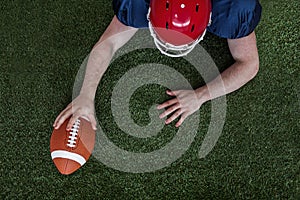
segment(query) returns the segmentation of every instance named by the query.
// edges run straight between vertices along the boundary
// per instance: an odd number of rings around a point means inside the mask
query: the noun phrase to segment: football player
[[[113,0],[113,7],[115,14],[111,22],[92,50],[89,58],[83,83],[80,93],[58,116],[53,125],[56,130],[65,120],[71,116],[67,128],[69,130],[78,117],[82,116],[90,120],[92,126],[96,131],[96,125],[94,105],[94,99],[97,88],[101,78],[107,69],[111,59],[116,51],[126,43],[136,32],[140,28],[148,27],[158,49],[163,53],[169,56],[176,57],[185,55],[191,51],[194,47],[203,37],[206,30],[220,37],[227,39],[230,52],[235,62],[213,80],[207,84],[192,91],[188,90],[166,91],[168,95],[175,97],[163,103],[156,108],[160,109],[167,108],[159,117],[162,118],[169,116],[164,123],[168,124],[177,118],[179,119],[175,127],[179,127],[187,117],[199,109],[202,104],[217,97],[230,93],[238,89],[255,77],[259,68],[259,58],[256,43],[255,28],[259,23],[261,15],[261,6],[258,0],[249,0],[245,1],[239,0]],[[208,88],[215,90],[213,95],[209,93]],[[224,84],[225,90],[220,85],[221,80]],[[197,99],[192,98],[196,92]]]

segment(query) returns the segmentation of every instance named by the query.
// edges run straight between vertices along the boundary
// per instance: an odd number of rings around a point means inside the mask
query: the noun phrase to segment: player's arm
[[[256,43],[256,39],[255,32],[252,32],[251,34],[245,37],[238,39],[228,39],[228,44],[231,54],[235,61],[235,63],[227,69],[218,77],[207,85],[197,90],[199,98],[200,98],[200,102],[205,102],[226,94],[230,93],[238,89],[255,77],[259,69],[259,57]],[[221,87],[220,83],[220,77],[221,78],[224,84],[224,88]],[[210,94],[208,90],[208,85],[213,92]]]
[[[217,77],[206,85],[195,90],[198,99],[193,98],[194,91],[185,90],[173,91],[167,91],[168,95],[176,97],[176,98],[169,100],[158,106],[158,109],[167,108],[169,108],[159,116],[162,118],[166,116],[172,114],[166,121],[167,124],[171,122],[175,119],[180,116],[180,119],[176,125],[176,126],[180,126],[186,117],[193,113],[200,108],[201,105],[205,102],[232,92],[238,89],[255,77],[258,71],[259,67],[259,58],[256,43],[256,37],[254,32],[249,35],[245,37],[238,39],[228,39],[228,43],[230,51],[235,61],[235,63],[223,72]]]
[[[94,46],[90,54],[87,65],[84,79],[82,87],[79,96],[72,101],[58,116],[55,121],[53,125],[57,130],[63,122],[71,116],[72,116],[67,126],[67,129],[70,129],[78,117],[84,117],[91,121],[93,128],[96,129],[96,124],[94,106],[94,99],[97,88],[101,78],[107,69],[110,62],[115,52],[127,42],[135,33],[137,29],[123,25],[118,19],[117,19],[115,15],[110,24],[105,31],[99,40]]]
[[[90,98],[90,99],[94,99],[95,93],[99,82],[104,73],[107,69],[110,62],[115,52],[127,42],[135,33],[137,29],[123,25],[114,15],[114,17],[110,24],[99,40],[94,46],[91,52],[88,62],[85,76],[82,88],[80,94]]]

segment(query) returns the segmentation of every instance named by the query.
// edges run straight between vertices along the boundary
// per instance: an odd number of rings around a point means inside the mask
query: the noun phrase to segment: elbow
[[[247,70],[246,69],[247,73],[247,78],[249,81],[256,77],[257,73],[258,75],[259,67],[259,59],[257,58],[253,59],[247,61],[244,61],[244,66]]]
[[[250,72],[249,71],[250,79],[250,80],[254,78],[258,73],[259,69],[259,59],[257,59],[259,58],[255,59],[248,63],[250,64],[248,64],[249,68]]]
[[[253,59],[250,64],[250,68],[251,70],[250,74],[251,74],[250,80],[254,78],[258,73],[259,69],[259,58],[255,59]]]
[[[255,78],[258,73],[259,69],[259,59],[257,58],[258,59],[254,58],[256,59],[239,60],[235,60],[235,62],[241,71],[240,71],[243,75],[245,81],[247,82]]]

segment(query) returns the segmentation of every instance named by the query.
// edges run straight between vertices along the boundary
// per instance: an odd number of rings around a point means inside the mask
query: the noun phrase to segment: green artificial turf
[[[300,109],[299,52],[299,0],[286,1],[282,0],[262,1],[263,11],[262,19],[256,30],[258,47],[260,56],[260,70],[255,79],[239,90],[227,96],[227,115],[222,134],[212,152],[204,158],[199,159],[198,152],[208,128],[210,118],[211,102],[204,104],[200,110],[200,122],[194,142],[182,157],[165,168],[152,172],[135,174],[116,170],[105,165],[93,156],[81,169],[69,176],[60,175],[53,164],[49,153],[49,141],[52,130],[52,123],[61,110],[71,101],[73,84],[79,67],[112,18],[113,14],[110,1],[101,0],[95,1],[39,1],[11,1],[5,0],[0,3],[0,152],[0,185],[1,199],[232,199],[300,199],[300,133],[299,113]],[[119,78],[129,70],[142,63],[159,63],[168,65],[179,71],[189,80],[193,87],[200,86],[204,82],[183,59],[171,59],[160,54],[157,50],[147,49],[132,52],[115,60],[101,81],[96,96],[96,114],[101,126],[107,137],[121,148],[135,152],[149,152],[164,146],[177,134],[173,124],[166,127],[155,137],[145,139],[135,138],[123,132],[114,121],[110,106],[112,90]],[[135,122],[142,126],[149,124],[148,108],[169,98],[164,93],[166,87],[154,84],[141,87],[133,95],[130,102],[130,111]],[[210,54],[221,72],[233,62],[227,47],[226,41],[207,33],[205,40],[201,44]]]

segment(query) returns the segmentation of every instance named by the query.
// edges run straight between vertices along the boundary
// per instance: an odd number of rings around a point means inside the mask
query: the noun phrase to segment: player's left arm
[[[170,123],[177,118],[180,117],[179,121],[177,122],[176,127],[180,126],[186,118],[200,108],[201,105],[207,101],[211,100],[218,97],[222,96],[237,90],[251,80],[257,74],[259,67],[259,59],[258,52],[256,44],[256,39],[255,32],[252,32],[251,34],[245,37],[237,39],[228,39],[228,43],[231,54],[235,61],[235,63],[228,68],[212,81],[206,85],[202,87],[198,88],[194,91],[185,90],[171,91],[167,91],[168,95],[176,97],[176,98],[169,100],[158,106],[158,109],[168,108],[160,116],[160,118],[164,118],[168,115],[173,114],[166,120],[166,124]],[[193,98],[195,93],[197,98]]]

